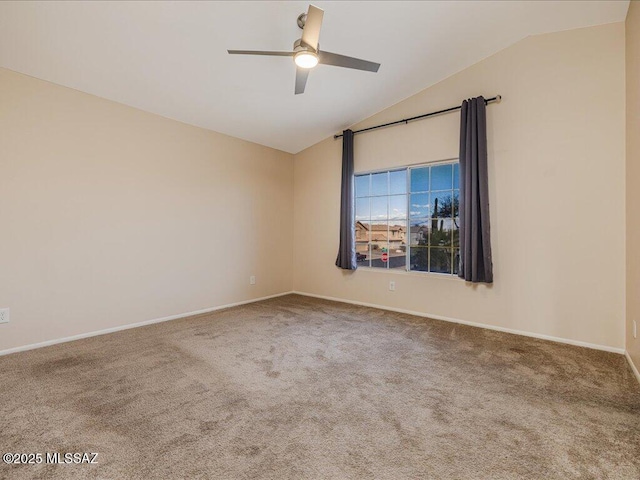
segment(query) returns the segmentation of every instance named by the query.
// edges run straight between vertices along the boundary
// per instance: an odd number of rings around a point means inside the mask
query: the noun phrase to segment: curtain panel
[[[353,142],[354,134],[352,130],[344,130],[343,135],[342,176],[341,199],[340,222],[340,240],[337,258],[335,263],[338,268],[349,270],[355,270],[357,267],[356,260],[355,237],[354,212],[354,149]]]
[[[463,101],[461,108],[461,124],[459,161],[460,165],[460,260],[458,276],[469,282],[480,283],[493,283],[492,258],[490,236],[486,124],[486,102],[483,96]]]

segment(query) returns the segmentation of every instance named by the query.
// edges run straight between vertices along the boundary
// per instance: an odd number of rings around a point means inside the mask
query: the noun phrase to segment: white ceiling
[[[295,153],[463,69],[529,35],[623,21],[630,1],[550,1],[392,2],[318,1],[313,3],[326,11],[320,39],[321,49],[382,63],[377,74],[321,65],[312,71],[304,95],[293,95],[295,64],[287,57],[229,56],[225,49],[289,50],[300,34],[295,18],[307,9],[308,1],[220,2],[0,2],[0,66],[181,121],[290,152]]]

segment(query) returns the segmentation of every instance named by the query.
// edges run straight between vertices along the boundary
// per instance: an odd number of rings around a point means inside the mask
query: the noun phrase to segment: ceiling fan
[[[281,51],[228,50],[228,54],[277,56],[286,56],[293,57],[296,67],[295,94],[303,94],[310,70],[319,64],[329,65],[360,70],[374,72],[378,71],[380,64],[373,62],[320,50],[318,42],[323,19],[324,11],[313,5],[309,5],[308,12],[300,15],[297,20],[298,26],[303,30],[302,37],[294,42],[293,52]]]

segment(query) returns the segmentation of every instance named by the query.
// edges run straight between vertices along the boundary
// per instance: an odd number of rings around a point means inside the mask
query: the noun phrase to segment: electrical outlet
[[[395,291],[395,281],[390,281],[389,284],[389,290],[391,291]]]
[[[250,285],[255,285],[256,283],[256,277],[254,276],[250,276]]]
[[[1,309],[0,310],[0,324],[5,323],[9,323],[10,309],[8,308],[3,308]]]
[[[636,338],[637,338],[637,323],[634,319],[633,324],[633,337]]]

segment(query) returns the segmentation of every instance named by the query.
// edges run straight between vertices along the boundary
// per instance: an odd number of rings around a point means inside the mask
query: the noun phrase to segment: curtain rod
[[[355,134],[373,130],[381,128],[395,125],[400,124],[408,124],[408,122],[429,117],[451,112],[461,109],[461,106],[457,106],[437,111],[409,118],[388,123],[370,127],[359,130],[352,132]],[[501,95],[496,95],[496,96],[485,100],[485,104],[494,103],[499,103],[501,100]],[[334,135],[334,139],[342,138],[343,134]]]

